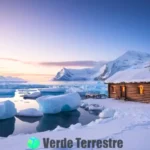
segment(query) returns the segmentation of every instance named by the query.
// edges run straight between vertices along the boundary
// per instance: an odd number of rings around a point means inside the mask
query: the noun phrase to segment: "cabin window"
[[[122,92],[125,92],[125,86],[122,86]]]
[[[116,87],[115,86],[111,86],[111,89],[112,93],[116,93]]]
[[[140,95],[144,94],[144,86],[142,85],[141,84],[138,88],[138,90]]]

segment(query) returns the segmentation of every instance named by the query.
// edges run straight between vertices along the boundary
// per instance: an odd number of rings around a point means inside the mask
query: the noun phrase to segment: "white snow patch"
[[[71,125],[69,128],[72,130],[78,129],[82,127],[81,123],[78,123],[74,125]]]
[[[12,150],[23,150],[27,149],[27,148],[26,144],[28,139],[33,136],[38,138],[42,141],[43,137],[49,137],[52,139],[63,139],[63,137],[74,140],[78,137],[82,138],[83,139],[101,139],[101,140],[105,139],[112,138],[116,140],[120,139],[124,141],[122,150],[149,150],[150,146],[149,137],[150,139],[150,104],[146,104],[135,102],[130,102],[120,101],[112,99],[99,100],[91,99],[87,99],[89,100],[84,100],[85,103],[88,103],[88,105],[92,104],[96,104],[104,106],[107,108],[114,109],[116,112],[114,116],[116,117],[114,117],[106,119],[98,119],[94,122],[91,123],[87,126],[82,126],[82,128],[80,128],[72,130],[70,129],[58,130],[54,132],[49,131],[31,134],[21,135],[11,136],[7,138],[4,138],[0,139],[0,144],[3,149],[4,150],[10,150],[10,146]],[[39,148],[39,149],[44,150],[42,143]],[[76,148],[69,149],[71,150],[75,150],[78,148],[74,147]],[[96,150],[96,148],[93,148],[93,150]],[[118,148],[113,148],[116,149]],[[86,149],[81,149],[84,150]]]
[[[53,132],[58,131],[62,131],[67,129],[65,128],[64,128],[58,125],[53,131]]]
[[[99,106],[91,105],[89,106],[89,110],[103,110],[104,108],[104,106],[101,106],[97,105]]]
[[[99,115],[100,118],[109,118],[114,116],[115,110],[113,109],[107,108],[103,110]]]

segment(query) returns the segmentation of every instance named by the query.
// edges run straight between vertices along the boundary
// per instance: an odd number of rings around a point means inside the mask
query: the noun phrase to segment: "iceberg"
[[[0,102],[0,120],[3,119],[11,118],[15,116],[16,114],[16,109],[14,103],[8,100],[6,101]]]
[[[32,117],[39,117],[43,116],[43,113],[40,111],[34,108],[27,108],[29,109],[20,110],[17,114],[17,116],[21,116]]]
[[[77,93],[70,93],[68,94],[61,95],[55,96],[44,96],[37,98],[37,101],[40,107],[40,111],[41,111],[45,114],[54,114],[65,111],[71,111],[76,109],[80,106],[81,100],[81,98],[79,94]]]

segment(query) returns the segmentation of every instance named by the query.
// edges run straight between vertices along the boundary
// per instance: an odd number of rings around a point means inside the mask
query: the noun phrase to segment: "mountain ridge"
[[[9,76],[0,76],[0,82],[12,82],[19,83],[23,83],[27,82],[27,81],[21,78]]]
[[[113,60],[108,62],[96,64],[95,67],[91,68],[76,69],[72,69],[66,68],[61,69],[53,79],[53,80],[58,81],[70,81],[95,80],[105,80],[116,73],[127,69],[131,69],[142,68],[149,64],[150,60],[150,54],[148,53],[131,50],[128,51],[124,53],[124,54]]]

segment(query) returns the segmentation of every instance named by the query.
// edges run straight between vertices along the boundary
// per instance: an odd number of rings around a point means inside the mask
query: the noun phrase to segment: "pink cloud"
[[[37,62],[23,61],[18,59],[8,58],[0,58],[0,60],[4,60],[9,61],[18,62],[26,64],[36,65],[47,66],[66,66],[66,67],[70,66],[74,66],[74,67],[78,66],[82,66],[85,67],[83,66],[90,67],[91,67],[95,65],[97,63],[94,61],[68,61],[54,62],[48,62],[50,61],[42,62]]]

